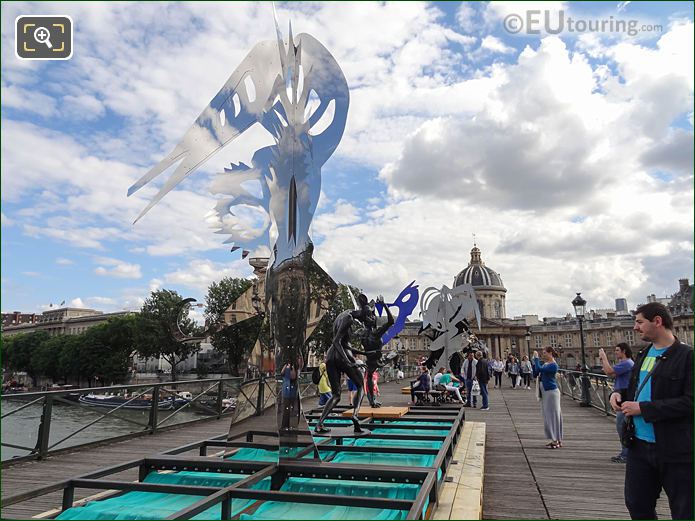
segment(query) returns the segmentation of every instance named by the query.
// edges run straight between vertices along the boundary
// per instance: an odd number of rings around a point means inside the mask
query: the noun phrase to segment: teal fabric
[[[248,448],[244,447],[239,449],[235,454],[226,458],[232,460],[258,461],[265,462],[278,462],[278,452],[259,448]]]
[[[408,440],[386,439],[371,439],[367,438],[357,439],[354,444],[356,446],[381,447],[385,447],[426,448],[439,449],[442,445],[442,441],[420,440]]]
[[[451,427],[454,423],[450,421],[417,421],[399,420],[388,422],[388,424],[393,424],[415,426],[444,426]]]
[[[240,520],[370,520],[393,520],[406,519],[407,511],[392,510],[358,507],[336,506],[317,504],[302,504],[278,502],[264,502],[253,514],[241,514]]]
[[[347,463],[359,465],[390,465],[407,466],[428,467],[433,465],[435,459],[435,455],[406,454],[377,453],[340,452],[332,459],[332,463]]]
[[[144,520],[163,519],[182,509],[188,507],[199,500],[204,496],[199,496],[144,492],[128,492],[120,496],[99,501],[92,501],[83,506],[71,508],[60,514],[56,519],[103,520]],[[148,483],[159,483],[201,486],[227,486],[247,477],[249,475],[202,472],[190,472],[184,471],[175,473],[151,473],[143,480]],[[221,505],[217,504],[192,518],[196,520],[219,520],[221,516]],[[255,500],[235,499],[232,503],[232,515],[236,515],[243,510],[253,504]],[[266,478],[251,488],[270,490],[270,478]]]
[[[436,429],[431,430],[427,429],[392,429],[381,427],[375,428],[370,428],[371,432],[375,433],[384,434],[403,434],[422,435],[426,435],[445,436],[449,433],[448,429],[444,430]]]

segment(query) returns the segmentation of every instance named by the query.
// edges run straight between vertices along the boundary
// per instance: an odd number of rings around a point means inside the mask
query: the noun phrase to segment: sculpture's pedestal
[[[383,406],[378,408],[364,407],[360,408],[358,416],[360,418],[365,418],[370,417],[380,419],[397,419],[405,415],[409,411],[409,407],[391,406],[385,407]],[[342,417],[352,417],[354,409],[349,409],[342,412]]]

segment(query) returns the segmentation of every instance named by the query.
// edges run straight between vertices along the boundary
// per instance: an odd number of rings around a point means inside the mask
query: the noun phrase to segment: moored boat
[[[120,407],[124,409],[146,410],[152,408],[152,398],[140,397],[133,399],[127,397],[114,395],[103,395],[90,393],[79,396],[79,403],[86,406],[112,408]],[[172,396],[163,399],[158,402],[157,408],[160,410],[170,410],[182,405],[180,401],[185,399],[177,398]]]

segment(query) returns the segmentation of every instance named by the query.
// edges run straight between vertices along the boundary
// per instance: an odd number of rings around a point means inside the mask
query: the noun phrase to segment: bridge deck
[[[506,387],[491,390],[491,410],[467,409],[466,419],[486,423],[486,443],[484,459],[483,519],[629,519],[623,500],[624,465],[612,463],[609,458],[618,452],[619,446],[613,420],[594,409],[581,408],[577,403],[565,397],[562,402],[564,423],[565,447],[555,450],[546,449],[540,408],[532,390],[514,390]],[[2,497],[14,495],[97,469],[152,454],[192,442],[226,433],[229,419],[212,420],[196,425],[87,449],[60,454],[41,461],[21,463],[2,470]],[[60,505],[62,493],[54,493],[2,509],[1,518],[26,519]],[[384,405],[405,405],[408,397],[400,393],[401,383],[380,384]],[[263,417],[252,418],[235,426],[235,432],[256,429],[275,428],[275,415],[266,413]],[[657,509],[660,519],[670,518],[666,500],[662,498]],[[137,469],[115,475],[114,479],[137,479]],[[82,497],[97,492],[78,490]],[[313,398],[304,402],[311,407],[316,403]]]

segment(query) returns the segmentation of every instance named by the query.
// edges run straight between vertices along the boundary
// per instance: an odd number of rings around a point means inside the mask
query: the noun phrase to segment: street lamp
[[[580,293],[577,293],[577,295],[572,302],[575,310],[575,314],[578,320],[580,332],[580,342],[582,361],[581,388],[581,400],[580,405],[587,407],[591,405],[590,400],[590,384],[587,372],[587,368],[585,350],[585,345],[583,333],[583,322],[585,315],[586,305],[586,301],[582,298]]]
[[[527,354],[529,357],[531,353],[530,348],[530,343],[531,337],[530,330],[527,330],[525,336],[527,348]]]

